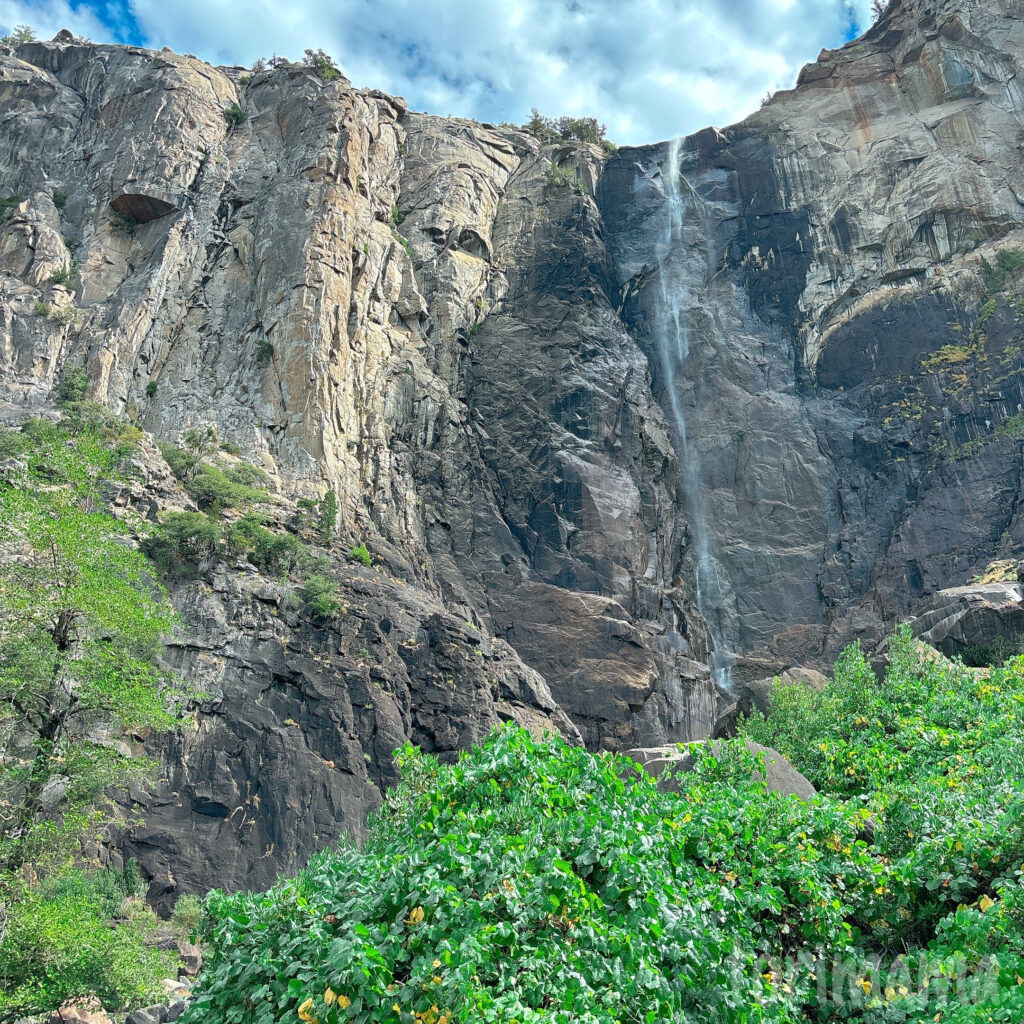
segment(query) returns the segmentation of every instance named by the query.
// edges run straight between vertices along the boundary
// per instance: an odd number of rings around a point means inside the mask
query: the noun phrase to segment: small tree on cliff
[[[36,874],[75,859],[81,839],[107,819],[97,808],[106,788],[146,774],[150,762],[133,755],[125,735],[172,725],[175,702],[167,688],[168,676],[158,661],[162,638],[174,621],[165,593],[152,578],[145,556],[130,546],[125,525],[99,506],[99,485],[111,476],[125,452],[92,429],[73,430],[36,421],[19,431],[0,431],[0,454],[13,469],[0,479],[0,681],[0,891],[29,865]]]

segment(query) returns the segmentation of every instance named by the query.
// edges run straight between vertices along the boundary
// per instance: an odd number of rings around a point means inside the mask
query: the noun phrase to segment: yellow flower
[[[298,1017],[303,1021],[315,1023],[317,1019],[312,1012],[314,1001],[312,997],[308,997],[298,1008]]]
[[[857,985],[863,990],[866,995],[871,993],[872,987],[872,982],[866,979],[862,978],[857,980]]]
[[[347,1009],[351,1005],[351,1001],[349,997],[345,995],[339,995],[338,998],[338,1004],[339,1008],[343,1009]]]
[[[336,993],[328,986],[324,994],[324,1001],[326,1005],[332,1005],[337,999]]]
[[[394,1012],[401,1014],[401,1009],[398,1003],[394,1003],[392,1008]]]
[[[422,907],[418,906],[418,907],[413,908],[405,922],[410,925],[417,925],[423,922],[424,918],[424,911]]]
[[[435,968],[439,968],[441,966],[441,962],[439,959],[435,959],[433,962],[432,966]]]
[[[725,874],[725,878],[731,883],[736,882],[737,876],[735,872],[730,871]]]

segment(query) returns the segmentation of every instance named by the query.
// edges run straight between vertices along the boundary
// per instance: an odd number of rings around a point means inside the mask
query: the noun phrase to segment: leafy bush
[[[146,389],[146,395],[149,397],[154,397],[157,392],[158,387],[157,382],[152,380],[147,383]]]
[[[219,467],[203,461],[185,485],[185,489],[194,499],[201,509],[216,512],[229,508],[240,508],[252,503],[266,500],[267,494],[265,490],[239,483],[228,473]]]
[[[292,533],[277,533],[265,528],[263,517],[255,513],[248,513],[227,529],[225,536],[228,551],[237,557],[244,557],[257,568],[273,574],[284,575],[309,563],[310,556],[306,545]]]
[[[224,109],[224,115],[229,127],[230,128],[237,127],[243,124],[246,120],[246,115],[243,109],[237,103],[233,103],[228,107]]]
[[[274,345],[268,339],[262,338],[256,342],[256,356],[257,362],[261,365],[267,365],[272,361],[275,353]]]
[[[13,32],[0,38],[0,42],[15,46],[35,40],[36,36],[34,31],[29,25],[20,24],[14,27]]]
[[[49,283],[68,287],[72,285],[78,274],[78,262],[75,258],[49,275]]]
[[[265,489],[269,488],[271,484],[271,478],[263,469],[247,462],[240,462],[227,469],[225,474],[229,480],[242,486]]]
[[[551,162],[545,172],[545,180],[543,192],[546,197],[550,197],[563,188],[577,188],[579,183],[570,168],[562,168]]]
[[[87,372],[83,367],[73,366],[65,366],[53,391],[58,405],[65,406],[69,404],[81,402],[84,398],[90,383]]]
[[[33,307],[33,314],[36,316],[49,318],[51,312],[51,306],[48,302],[41,300],[37,300]]]
[[[7,219],[13,211],[22,201],[22,196],[15,194],[11,194],[5,197],[0,197],[0,223]]]
[[[781,747],[822,790],[811,803],[770,792],[757,779],[758,762],[741,743],[722,743],[720,759],[698,745],[693,772],[678,777],[679,793],[665,793],[621,756],[594,754],[508,726],[448,767],[407,747],[397,759],[404,780],[389,793],[362,852],[346,846],[314,857],[306,871],[263,894],[209,895],[201,931],[210,948],[197,1000],[185,1024],[214,1019],[254,1024],[278,1021],[547,1024],[635,1022],[646,1024],[795,1024],[799,1021],[926,1022],[1019,1021],[1024,1018],[1024,775],[1024,658],[983,676],[919,650],[905,631],[891,638],[888,677],[880,683],[856,648],[844,652],[832,682],[819,694],[798,686],[777,686],[773,718],[752,717],[746,735]]]
[[[341,606],[337,596],[337,587],[333,580],[323,575],[313,574],[306,579],[303,585],[301,593],[304,601],[314,616],[322,618],[335,618],[340,612]]]
[[[341,74],[334,62],[333,58],[322,49],[305,49],[304,54],[305,62],[312,67],[315,73],[324,81],[331,81],[341,79]]]
[[[360,544],[350,549],[349,554],[349,560],[361,562],[365,567],[370,567],[371,563],[371,555],[364,543]]]
[[[163,575],[173,577],[187,577],[195,575],[216,555],[222,540],[222,532],[218,524],[206,515],[196,512],[173,512],[166,514],[154,532],[142,542],[143,551],[152,560]]]
[[[176,956],[147,946],[146,941],[157,923],[154,915],[133,899],[119,873],[73,871],[48,880],[37,888],[23,886],[10,894],[7,928],[0,950],[0,1017],[7,1019],[54,1009],[62,1000],[94,994],[109,1008],[135,1008],[156,1001],[161,995],[161,979],[176,974]]]
[[[198,927],[202,916],[202,902],[197,896],[190,894],[184,894],[176,900],[170,919],[170,925],[176,936],[181,939],[191,939]]]
[[[548,118],[540,114],[536,107],[531,110],[531,118],[520,127],[543,142],[570,141],[579,141],[600,145],[605,139],[606,128],[593,117],[573,118],[564,116],[557,119]]]
[[[1004,290],[1009,282],[1024,268],[1024,248],[1016,247],[1008,247],[999,250],[996,254],[996,265],[992,266],[983,256],[981,260],[982,276],[985,292],[991,294]]]
[[[55,207],[58,211],[62,211],[66,205],[69,196],[64,192],[59,190],[55,190],[52,195],[52,201]]]

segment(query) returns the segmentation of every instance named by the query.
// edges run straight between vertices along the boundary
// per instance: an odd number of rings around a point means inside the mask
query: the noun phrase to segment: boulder
[[[1024,633],[1024,585],[1016,582],[995,582],[946,589],[935,594],[924,608],[910,623],[917,636],[949,657],[960,655],[970,648],[986,648],[1001,640],[1014,641]]]
[[[679,784],[674,773],[692,771],[696,761],[693,750],[698,744],[664,746],[626,750],[626,756],[630,757],[648,773],[659,780],[659,786],[665,790],[679,791]],[[765,782],[771,791],[785,795],[794,795],[805,801],[813,799],[817,793],[814,787],[783,755],[773,749],[748,741],[745,746],[754,755],[764,755],[766,774]],[[707,741],[712,743],[712,751],[717,758],[723,747],[720,741]],[[672,775],[663,780],[659,779],[667,768],[673,768]]]
[[[48,1024],[114,1024],[111,1020],[96,997],[84,997],[79,999],[69,1000],[61,1004],[59,1008],[51,1014]]]

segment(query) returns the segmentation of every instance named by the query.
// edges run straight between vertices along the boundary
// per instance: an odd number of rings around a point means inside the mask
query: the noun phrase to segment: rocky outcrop
[[[780,93],[743,124],[683,139],[673,166],[667,145],[623,151],[606,168],[599,190],[622,293],[623,316],[649,356],[662,405],[686,423],[687,445],[696,452],[711,561],[727,583],[705,615],[740,657],[733,672],[737,687],[792,666],[826,667],[842,645],[858,638],[874,647],[891,623],[935,591],[967,580],[993,557],[1020,550],[1022,359],[1018,272],[1003,274],[997,259],[1024,244],[1019,125],[1024,109],[1018,78],[1024,47],[1016,5],[1003,1],[900,0],[865,36],[805,67],[796,89]],[[674,173],[683,175],[683,223],[671,259],[663,253]],[[667,297],[677,303],[685,343],[668,352],[657,329]]]
[[[335,493],[339,520],[327,550],[346,611],[333,625],[315,621],[292,605],[286,586],[234,564],[173,588],[184,626],[172,649],[176,666],[208,692],[188,729],[163,746],[164,784],[131,794],[146,822],[125,839],[164,900],[183,887],[262,885],[344,831],[358,837],[393,773],[390,750],[410,739],[450,759],[502,719],[560,731],[599,749],[629,749],[704,738],[762,700],[769,678],[790,669],[822,672],[850,639],[876,646],[893,621],[1024,545],[1020,495],[1024,473],[1024,185],[1019,168],[1024,34],[1012,0],[896,0],[864,38],[826,54],[742,125],[611,155],[583,143],[544,144],[514,129],[410,112],[402,100],[285,62],[251,76],[170,53],[78,42],[66,35],[0,52],[0,418],[11,423],[44,409],[63,367],[86,367],[91,396],[166,441],[202,423],[271,475],[283,504]],[[131,501],[155,517],[183,498],[156,462]],[[350,564],[344,553],[365,542],[374,564]]]
[[[1019,645],[1024,635],[1024,600],[1022,583],[995,582],[947,589],[936,593],[910,622],[915,634],[950,658],[970,652],[981,652],[1002,642]]]

